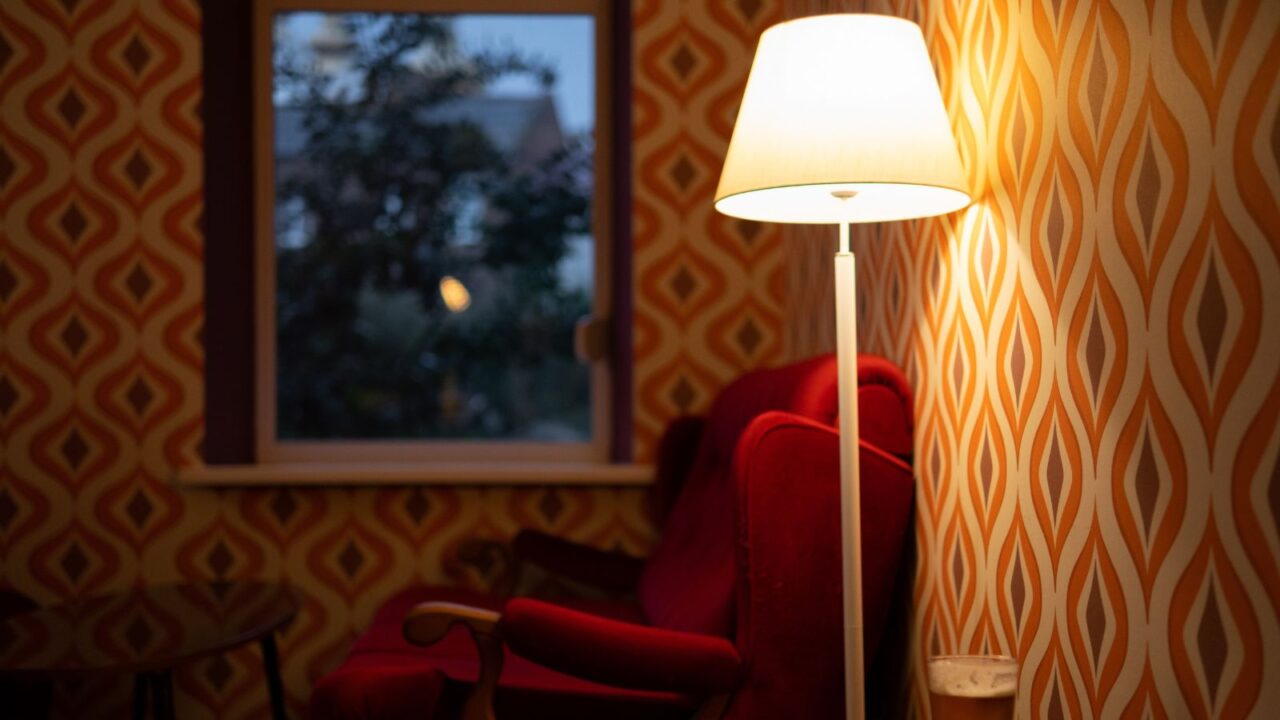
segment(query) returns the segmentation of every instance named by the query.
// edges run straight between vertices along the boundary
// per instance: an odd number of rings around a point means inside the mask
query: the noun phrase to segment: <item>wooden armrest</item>
[[[468,629],[476,646],[480,660],[480,668],[476,683],[464,706],[462,714],[463,720],[494,720],[493,700],[503,663],[503,641],[499,633],[500,612],[449,602],[426,602],[416,606],[408,612],[402,626],[403,635],[408,642],[421,646],[429,646],[440,640],[457,623]]]

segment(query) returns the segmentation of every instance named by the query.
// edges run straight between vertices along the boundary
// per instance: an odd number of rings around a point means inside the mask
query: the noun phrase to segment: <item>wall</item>
[[[300,588],[305,608],[280,643],[292,711],[300,712],[313,679],[336,664],[353,636],[389,594],[409,583],[464,581],[447,559],[456,541],[474,535],[506,536],[524,525],[642,553],[653,535],[637,492],[617,490],[417,488],[342,490],[179,491],[169,484],[172,468],[196,461],[203,432],[200,17],[195,0],[20,0],[0,5],[0,464],[0,580],[47,602],[150,582],[221,578],[284,579]],[[719,386],[745,368],[778,360],[781,351],[781,255],[778,230],[729,222],[710,213],[710,198],[757,32],[777,17],[776,2],[669,3],[650,0],[634,4],[635,48],[636,448],[644,460],[666,419],[704,408]],[[257,652],[246,650],[183,667],[177,676],[178,713],[184,717],[257,717],[267,711]],[[126,713],[127,684],[109,682],[60,687],[57,702],[63,716]]]
[[[1023,657],[1022,715],[1234,715],[1279,704],[1280,480],[1276,475],[1280,305],[1277,85],[1277,12],[1262,0],[1226,3],[928,0],[877,8],[921,20],[980,202],[961,215],[859,232],[862,345],[901,361],[917,387],[920,558],[913,660],[917,680],[929,652],[1003,650]],[[302,588],[307,606],[281,647],[295,712],[316,675],[332,665],[380,601],[405,582],[458,579],[445,557],[458,538],[530,525],[638,552],[652,539],[637,494],[617,491],[424,489],[177,492],[167,484],[170,469],[197,456],[201,429],[199,17],[191,0],[27,0],[0,6],[0,580],[49,600],[160,579],[229,577],[285,578]],[[636,1],[635,12],[636,445],[644,457],[666,418],[704,403],[738,369],[819,348],[830,303],[811,278],[828,270],[825,243],[782,245],[780,228],[734,224],[708,208],[755,35],[785,12],[778,1]],[[256,652],[241,652],[186,668],[177,678],[181,714],[242,718],[265,712]],[[69,714],[114,687],[87,685],[58,699]],[[787,13],[841,8],[850,3],[794,1]]]
[[[677,3],[643,0],[634,5],[635,59],[633,115],[636,188],[634,202],[635,271],[636,441],[639,454],[648,454],[668,418],[703,408],[723,383],[748,368],[780,362],[784,351],[784,275],[780,227],[732,219],[714,212],[711,202],[759,32],[781,19],[781,3],[752,0]]]
[[[915,591],[914,645],[915,699],[922,703],[923,658],[937,652],[1007,652],[1023,661],[1018,703],[1021,717],[1260,717],[1280,706],[1280,429],[1280,206],[1280,8],[1270,1],[929,0],[870,4],[872,8],[921,21],[978,201],[952,217],[864,228],[857,234],[862,347],[891,356],[908,369],[916,389],[919,566]]]

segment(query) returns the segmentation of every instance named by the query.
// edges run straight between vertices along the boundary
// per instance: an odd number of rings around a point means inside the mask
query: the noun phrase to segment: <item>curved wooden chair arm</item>
[[[522,564],[509,543],[495,540],[475,538],[463,541],[458,547],[456,556],[463,565],[468,566],[478,575],[488,583],[490,593],[501,598],[510,598],[518,585]]]
[[[462,720],[494,720],[493,700],[503,663],[503,642],[499,632],[500,612],[460,604],[443,602],[428,602],[417,605],[408,612],[401,628],[406,641],[416,645],[429,646],[440,640],[456,623],[467,627],[476,646],[480,660],[480,669],[475,685],[463,708]]]

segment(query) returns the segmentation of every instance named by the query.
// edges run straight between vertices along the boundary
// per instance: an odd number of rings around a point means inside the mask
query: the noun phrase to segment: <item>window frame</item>
[[[630,460],[630,332],[629,221],[621,215],[629,195],[630,166],[626,130],[629,126],[629,84],[617,82],[629,69],[629,3],[606,0],[380,0],[375,4],[359,0],[252,0],[252,92],[252,144],[249,163],[253,177],[252,262],[253,266],[252,399],[252,462],[258,465],[294,465],[301,463],[341,463],[352,466],[405,468],[406,462],[437,481],[457,468],[457,475],[474,479],[476,467],[500,468],[503,464],[540,464],[550,467],[606,465]],[[521,441],[401,439],[373,440],[282,440],[276,434],[275,248],[273,214],[275,189],[271,49],[272,18],[275,13],[307,10],[325,12],[379,12],[581,14],[595,17],[596,104],[593,233],[595,239],[593,316],[609,328],[608,352],[591,363],[591,439],[580,443]],[[533,483],[541,473],[525,471],[511,473]],[[206,460],[215,465],[229,453]],[[600,477],[617,475],[606,469]]]

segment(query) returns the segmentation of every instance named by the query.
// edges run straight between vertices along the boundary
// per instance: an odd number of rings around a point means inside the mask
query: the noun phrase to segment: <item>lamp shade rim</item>
[[[816,224],[886,222],[944,215],[963,209],[973,202],[971,193],[963,189],[947,185],[912,182],[878,181],[846,181],[784,184],[746,189],[716,197],[713,204],[716,211],[729,216],[747,220],[796,224]],[[890,193],[900,197],[910,194],[914,199],[909,207],[876,203],[869,207],[858,204],[858,195],[868,197]],[[802,209],[780,197],[785,193],[794,197],[804,194],[811,200]],[[838,200],[831,192],[851,189],[855,194],[852,200]],[[771,196],[782,201],[776,202],[760,202]]]

